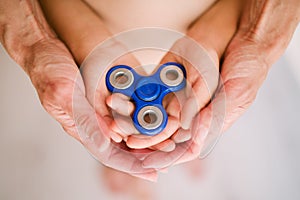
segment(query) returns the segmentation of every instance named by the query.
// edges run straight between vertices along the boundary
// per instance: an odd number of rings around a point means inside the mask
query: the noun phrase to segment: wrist
[[[283,53],[290,41],[297,26],[299,22],[300,7],[299,6],[300,4],[298,0],[289,0],[283,3],[279,0],[260,2],[253,0],[249,0],[243,9],[242,17],[239,26],[239,30],[237,34],[237,38],[239,39],[238,43],[245,42],[249,46],[253,48],[255,47],[260,54],[264,59],[268,66],[271,66]]]
[[[7,3],[8,1],[1,3],[1,6],[5,6],[2,13],[0,17],[0,41],[11,57],[26,71],[27,71],[24,66],[26,61],[25,56],[27,55],[30,48],[32,46],[39,41],[47,39],[53,37],[53,35],[43,20],[42,15],[36,2],[20,1],[21,2],[12,0],[11,2]]]
[[[72,56],[67,48],[61,41],[56,38],[45,38],[47,39],[42,39],[34,43],[33,45],[26,47],[23,53],[23,59],[24,63],[23,63],[22,67],[31,79],[35,86],[34,80],[37,78],[45,79],[45,75],[49,74],[49,76],[53,72],[60,70],[63,72],[65,68],[65,72],[71,70],[66,70],[72,68],[73,68],[77,71],[78,69],[76,65]],[[60,74],[63,75],[64,73]]]

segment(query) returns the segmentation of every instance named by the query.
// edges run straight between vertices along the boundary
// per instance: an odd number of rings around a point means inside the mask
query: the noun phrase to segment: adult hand
[[[67,45],[71,51],[78,64],[81,64],[86,56],[100,43],[111,36],[110,32],[106,28],[102,21],[87,5],[81,1],[68,2],[62,2],[58,0],[54,0],[50,1],[46,0],[40,0],[44,11],[48,20],[59,36]],[[84,75],[85,85],[88,90],[87,92],[87,96],[92,105],[96,108],[97,112],[102,114],[107,113],[107,107],[103,103],[104,97],[108,97],[108,106],[121,115],[128,114],[133,110],[133,105],[126,97],[118,95],[111,95],[116,98],[109,98],[108,92],[104,84],[98,84],[97,80],[99,73],[109,69],[112,65],[121,64],[126,64],[135,67],[139,66],[138,61],[130,53],[113,63],[107,63],[108,58],[115,59],[113,55],[119,56],[117,52],[127,53],[126,48],[112,39],[105,43],[112,42],[108,46],[103,48],[103,45],[97,49],[98,56],[95,56],[99,63],[94,65],[87,65],[81,70]],[[121,131],[117,131],[116,128],[120,128],[120,123],[116,123],[116,120],[111,120],[113,131],[110,131],[111,137],[115,142],[119,142],[126,137],[126,135],[135,134],[134,129],[132,129],[128,126]],[[71,7],[73,8],[67,13],[64,11]],[[162,149],[162,145],[152,147]],[[115,104],[118,108],[113,108]],[[98,89],[94,88],[99,85]],[[94,102],[96,98],[98,102]],[[102,95],[96,95],[98,93]],[[78,14],[80,12],[80,17]]]
[[[170,95],[164,99],[164,104],[171,119],[177,119],[180,123],[180,127],[176,126],[169,126],[175,128],[175,134],[160,134],[156,137],[151,138],[137,135],[130,136],[127,141],[128,146],[135,148],[144,148],[149,144],[153,144],[163,140],[166,140],[158,145],[172,147],[166,149],[173,150],[176,143],[181,143],[191,139],[191,134],[190,130],[192,121],[196,114],[208,103],[218,84],[219,72],[219,61],[225,49],[236,30],[237,22],[239,17],[240,7],[240,2],[237,0],[220,0],[214,5],[207,12],[200,16],[187,32],[188,37],[183,38],[177,41],[166,55],[161,61],[161,63],[172,62],[178,62],[184,65],[187,70],[187,80],[188,84],[185,93],[177,92],[176,95]],[[131,125],[127,122],[127,126]]]
[[[174,62],[180,63],[185,67],[187,74],[187,85],[184,90],[168,96],[164,100],[164,104],[169,117],[169,121],[167,126],[163,132],[155,136],[150,137],[139,135],[133,135],[128,137],[127,144],[129,147],[136,148],[143,148],[147,147],[147,144],[153,144],[157,142],[172,140],[177,143],[181,143],[191,139],[191,135],[190,128],[191,122],[186,122],[186,119],[191,120],[197,114],[200,109],[206,105],[209,101],[218,84],[218,77],[219,77],[217,61],[213,61],[207,52],[200,46],[192,40],[185,37],[177,41],[176,43],[167,55],[162,59],[161,63]],[[174,124],[171,122],[175,120],[179,122]]]
[[[20,2],[16,0],[10,1],[1,1],[0,6],[1,10],[0,15],[0,35],[1,42],[9,54],[24,70],[30,77],[33,83],[36,88],[42,104],[45,108],[55,119],[61,123],[63,127],[69,134],[78,139],[72,118],[71,105],[72,91],[75,86],[75,80],[78,75],[78,70],[69,52],[61,42],[57,40],[47,24],[39,7],[38,3],[34,1],[30,3],[24,1]],[[82,89],[78,83],[78,89]]]
[[[167,167],[172,164],[191,160],[199,156],[201,149],[203,145],[203,141],[206,135],[200,132],[196,132],[198,124],[192,126],[192,122],[201,109],[208,104],[218,85],[219,79],[219,61],[222,56],[225,49],[236,30],[237,22],[239,17],[240,5],[237,0],[222,0],[217,3],[201,17],[197,21],[188,32],[188,36],[177,41],[162,60],[161,63],[170,62],[177,62],[183,64],[187,71],[187,80],[188,84],[185,93],[179,93],[168,98],[166,102],[168,114],[174,117],[180,121],[180,125],[174,134],[164,138],[167,141],[173,140],[176,145],[176,150],[169,153],[160,152],[154,153],[145,158],[144,165],[156,168]],[[154,139],[150,138],[132,135],[128,138],[127,142],[128,146],[143,148]],[[211,114],[207,120],[206,124],[211,124],[212,116]],[[226,21],[226,25],[222,22]],[[219,113],[221,117],[223,113]]]
[[[223,131],[225,131],[247,110],[254,100],[258,91],[266,77],[269,70],[273,64],[284,52],[300,20],[300,1],[296,0],[289,0],[285,1],[279,0],[266,0],[262,1],[254,0],[247,0],[244,5],[238,30],[234,37],[227,48],[225,53],[221,71],[221,77],[224,83],[223,87],[226,95],[226,99],[222,99],[226,104],[226,118],[225,116]],[[220,98],[217,93],[216,99]]]
[[[110,142],[109,138],[103,133],[107,132],[109,124],[106,123],[105,119],[97,114],[86,98],[85,89],[79,70],[71,54],[64,44],[54,36],[47,24],[40,9],[39,4],[35,1],[24,1],[20,2],[16,0],[9,0],[0,2],[1,13],[0,16],[0,35],[1,42],[8,52],[27,73],[36,89],[42,104],[47,111],[59,122],[68,133],[77,139],[91,151],[103,164],[145,179],[154,180],[157,175],[155,170],[143,169],[142,163],[135,152],[130,154]]]
[[[206,139],[210,138],[210,142],[215,142],[216,138],[219,137],[219,133],[211,132],[210,120],[213,115],[213,103],[218,102],[224,102],[226,110],[225,120],[217,122],[223,124],[222,132],[228,129],[247,109],[255,99],[257,92],[265,78],[272,64],[281,56],[288,44],[300,20],[300,2],[296,0],[282,1],[278,0],[272,1],[265,0],[265,1],[249,0],[244,2],[242,13],[237,32],[226,49],[224,56],[224,61],[221,66],[221,76],[222,84],[215,94],[215,96],[211,103],[201,110],[200,115],[193,120],[195,134],[199,134],[204,136],[201,141],[207,143]],[[164,167],[173,162],[180,162],[188,160],[193,157],[193,147],[197,147],[198,139],[193,145],[192,141],[187,152],[181,156],[176,151],[169,153],[164,153],[160,152],[145,159],[144,164],[146,166],[157,168]],[[208,148],[201,151],[207,153]],[[212,145],[205,144],[209,149]],[[163,161],[157,159],[164,157]],[[200,154],[200,151],[195,152]]]
[[[199,124],[192,122],[199,120],[199,111],[208,104],[217,88],[219,80],[219,73],[218,56],[216,51],[207,51],[198,43],[194,40],[188,37],[184,37],[176,42],[171,49],[162,60],[161,63],[170,62],[176,62],[182,64],[185,68],[187,72],[187,86],[184,91],[167,99],[167,111],[174,116],[180,121],[180,126],[176,132],[169,137],[176,143],[176,148],[171,152],[157,152],[150,155],[145,158],[144,163],[145,167],[151,167],[159,169],[168,167],[173,164],[176,164],[192,160],[199,156],[203,144],[202,139],[203,135],[199,132],[197,132]],[[134,136],[128,139],[128,142],[135,140]]]

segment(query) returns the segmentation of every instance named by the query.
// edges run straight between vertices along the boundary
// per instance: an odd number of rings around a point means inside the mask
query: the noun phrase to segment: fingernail
[[[116,142],[116,143],[120,143],[122,140],[122,138],[118,133],[112,132],[110,134],[112,140]]]
[[[157,169],[157,166],[152,162],[154,161],[147,161],[150,159],[146,158],[145,158],[142,164],[142,167],[146,169]]]
[[[161,149],[161,151],[166,152],[170,152],[174,150],[176,146],[174,142],[170,142],[170,143]]]
[[[175,143],[182,143],[191,139],[191,131],[189,130],[179,129],[177,133],[175,134],[173,138],[172,138]]]

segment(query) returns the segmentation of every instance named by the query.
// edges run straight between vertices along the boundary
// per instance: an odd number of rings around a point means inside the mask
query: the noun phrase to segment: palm
[[[38,45],[32,52],[32,63],[27,63],[34,68],[30,73],[31,79],[37,90],[40,100],[47,111],[62,125],[65,130],[78,140],[100,161],[104,164],[113,168],[130,173],[130,174],[153,180],[156,176],[156,170],[143,169],[141,161],[137,158],[135,154],[129,154],[110,142],[106,134],[109,130],[110,125],[106,119],[110,114],[107,108],[103,109],[98,115],[86,97],[86,86],[83,81],[77,66],[70,54],[63,44],[58,41],[57,42],[41,41],[43,43]],[[100,94],[99,98],[105,106],[105,98],[108,92],[105,92],[103,98]],[[49,47],[41,50],[45,46]]]

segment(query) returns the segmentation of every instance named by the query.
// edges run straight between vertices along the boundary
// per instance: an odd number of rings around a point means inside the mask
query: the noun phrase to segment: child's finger
[[[169,139],[166,140],[156,145],[150,147],[150,149],[155,150],[159,150],[165,152],[170,152],[174,150],[176,146],[176,145],[173,140]]]
[[[123,139],[122,136],[115,132],[114,131],[110,131],[110,136],[111,138],[114,142],[118,143],[122,142]]]
[[[167,126],[165,128],[162,132],[157,135],[153,136],[147,136],[139,134],[140,135],[133,135],[129,136],[127,142],[125,143],[129,146],[127,147],[139,149],[146,148],[153,146],[169,138],[175,133],[179,126],[179,123],[177,119],[173,117],[170,116],[168,120]]]
[[[130,116],[131,114],[134,110],[134,104],[128,99],[130,98],[122,94],[118,93],[114,93],[110,95],[106,98],[106,104],[113,110],[119,114],[126,116]]]
[[[180,120],[180,116],[181,106],[178,100],[174,94],[173,97],[168,103],[167,108],[166,106],[166,111],[168,114],[168,115],[178,119],[179,120]]]
[[[202,108],[210,101],[211,97],[211,95],[207,88],[205,83],[203,79],[199,77],[199,78],[193,86],[191,95],[185,103],[182,109],[181,118],[181,127],[186,130],[190,129],[191,124],[193,119],[200,110]]]
[[[180,119],[181,111],[185,101],[186,101],[187,97],[186,99],[185,91],[183,90],[177,92],[176,93],[170,94],[170,96],[166,101],[165,103],[166,111],[170,117],[171,116],[172,116],[178,119]]]

